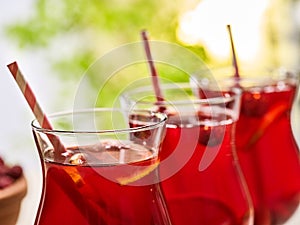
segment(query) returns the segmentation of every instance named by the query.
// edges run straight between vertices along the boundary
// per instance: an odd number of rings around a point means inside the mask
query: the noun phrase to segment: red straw
[[[42,128],[51,130],[53,129],[47,117],[41,108],[31,88],[25,79],[18,67],[17,62],[14,62],[6,66],[9,68],[9,69],[19,87],[28,103],[31,109],[37,120]],[[66,151],[65,148],[57,136],[52,135],[48,135],[48,137],[56,151],[55,152],[55,158],[57,159],[61,157],[61,153]]]
[[[229,25],[227,25],[227,28],[229,33],[231,45],[232,51],[233,60],[233,64],[235,71],[234,77],[237,79],[239,79],[240,78],[238,66],[237,59],[236,55],[235,50],[232,34],[231,30],[231,26]]]
[[[149,68],[152,76],[152,82],[157,101],[159,103],[165,100],[164,99],[164,98],[160,88],[158,77],[158,74],[154,65],[154,63],[152,57],[148,40],[148,35],[146,31],[144,29],[141,33],[142,39],[143,39],[144,47],[146,55],[148,62]],[[159,108],[160,113],[161,112],[165,111],[165,107],[161,106]]]

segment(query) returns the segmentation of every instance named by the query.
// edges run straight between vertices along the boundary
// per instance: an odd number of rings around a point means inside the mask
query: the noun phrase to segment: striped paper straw
[[[17,62],[14,62],[6,66],[9,68],[9,69],[19,87],[31,109],[34,115],[42,128],[51,130],[53,129],[47,117],[41,108],[30,86],[19,69]],[[58,159],[61,157],[61,153],[66,151],[65,148],[57,136],[48,134],[48,137],[53,146],[55,150],[55,158]]]

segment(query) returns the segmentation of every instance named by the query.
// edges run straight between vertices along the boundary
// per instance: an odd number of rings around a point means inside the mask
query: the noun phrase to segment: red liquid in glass
[[[145,155],[140,154],[145,150],[135,153],[125,146],[123,150],[126,151],[126,156],[134,162],[127,164],[101,164],[98,160],[102,160],[114,154],[120,154],[117,150],[118,146],[110,152],[111,155],[93,154],[83,159],[81,153],[77,153],[79,148],[69,149],[72,155],[79,154],[75,160],[87,160],[87,164],[79,165],[62,164],[51,162],[51,159],[46,160],[45,171],[45,189],[44,202],[40,211],[40,219],[36,221],[36,225],[54,225],[56,224],[73,225],[147,225],[166,224],[164,220],[164,203],[160,201],[161,197],[161,192],[158,183],[150,181],[157,181],[157,172],[156,168],[158,164],[157,157],[154,157],[150,151]],[[152,183],[147,185],[142,185],[144,181]]]
[[[238,168],[234,165],[233,152],[231,141],[233,123],[225,125],[215,124],[214,126],[196,125],[189,122],[191,117],[185,117],[181,116],[181,122],[173,115],[169,115],[166,136],[164,140],[161,153],[162,163],[168,158],[168,163],[166,167],[160,166],[160,174],[162,179],[172,172],[179,164],[183,166],[179,171],[169,178],[162,181],[162,186],[171,219],[174,225],[221,225],[226,224],[230,225],[247,224],[249,217],[249,207],[238,172]],[[218,152],[216,157],[208,167],[202,171],[199,170],[199,165],[205,151]],[[176,154],[170,161],[170,154]],[[186,154],[192,155],[187,159]]]
[[[291,128],[291,119],[290,121],[291,109],[296,91],[296,86],[288,84],[280,85],[259,88],[247,89],[243,92],[241,112],[237,125],[236,138],[238,154],[243,172],[244,173],[252,196],[255,209],[255,224],[282,224],[290,217],[299,205],[300,193],[300,174],[299,151],[294,138]]]

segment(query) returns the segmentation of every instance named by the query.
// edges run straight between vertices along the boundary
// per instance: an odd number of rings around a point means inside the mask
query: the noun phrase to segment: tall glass
[[[43,190],[35,225],[52,225],[56,224],[73,225],[126,225],[130,224],[139,225],[169,225],[170,223],[164,200],[158,180],[157,167],[159,163],[159,151],[164,133],[166,114],[139,110],[130,112],[117,109],[106,109],[102,108],[63,113],[59,113],[49,117],[55,129],[49,130],[41,128],[37,121],[33,121],[32,126],[33,134],[40,157],[43,171]],[[63,144],[66,150],[57,156],[57,149],[49,141],[55,135]],[[140,126],[133,128],[129,126],[134,122]]]
[[[296,215],[295,211],[300,209],[300,172],[299,149],[296,143],[291,126],[291,112],[298,88],[299,78],[294,72],[281,70],[276,70],[268,74],[260,74],[260,76],[252,77],[243,76],[238,80],[228,77],[220,78],[217,86],[212,82],[205,78],[203,72],[196,75],[191,83],[197,83],[201,88],[196,90],[200,98],[213,96],[221,90],[226,91],[231,88],[238,86],[243,90],[240,116],[236,128],[236,144],[238,156],[249,187],[255,209],[255,224],[300,224],[300,214]],[[213,69],[210,73],[214,73]]]
[[[239,111],[240,95],[239,88],[225,94],[221,97],[200,100],[193,96],[189,84],[165,84],[161,86],[165,101],[157,102],[152,87],[140,87],[124,91],[121,97],[121,106],[128,108],[150,109],[158,111],[163,111],[168,115],[166,136],[163,142],[159,169],[163,192],[165,196],[172,223],[176,225],[207,225],[224,225],[252,224],[252,208],[251,201],[236,155],[234,140],[232,138],[235,132],[235,123],[238,118]]]

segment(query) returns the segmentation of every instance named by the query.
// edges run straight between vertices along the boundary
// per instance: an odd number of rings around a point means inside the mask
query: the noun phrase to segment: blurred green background
[[[273,1],[265,0],[242,1],[232,0],[223,1],[213,0],[176,0],[172,1],[164,0],[100,0],[35,0],[34,9],[29,17],[24,20],[10,24],[5,29],[6,35],[16,43],[24,51],[40,49],[45,54],[53,72],[68,88],[60,90],[60,96],[74,96],[77,88],[78,82],[92,64],[98,59],[113,49],[126,44],[140,41],[140,33],[141,29],[147,29],[151,40],[165,41],[180,45],[196,54],[206,64],[214,67],[231,66],[231,59],[230,44],[225,24],[231,24],[238,57],[241,66],[254,67],[277,67],[282,66],[295,67],[299,61],[299,42],[300,19],[296,16],[300,13],[299,1],[293,0],[286,1],[280,0]],[[133,70],[128,70],[126,75],[109,83],[109,89],[102,92],[101,101],[96,100],[95,105],[99,106],[110,105],[112,99],[119,91],[120,85],[124,86],[133,81],[124,79],[130,76],[139,76],[146,73],[147,66],[140,66]],[[159,75],[175,81],[185,81],[187,76],[181,76],[181,72],[172,68],[158,65]],[[86,88],[87,92],[99,92],[99,83],[97,82],[103,74],[95,72],[87,74],[89,84]],[[63,104],[65,98],[58,98],[58,104]]]

